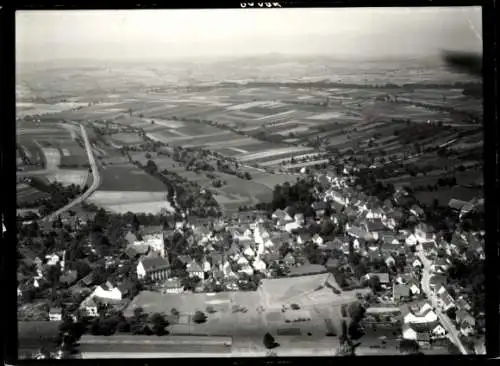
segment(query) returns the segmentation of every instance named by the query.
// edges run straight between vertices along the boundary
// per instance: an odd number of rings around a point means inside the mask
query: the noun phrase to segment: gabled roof
[[[375,276],[379,278],[381,284],[386,284],[390,282],[389,275],[388,273],[378,272],[374,273],[370,273],[369,276],[370,277],[375,277]]]
[[[337,268],[340,262],[338,259],[330,258],[329,258],[325,265],[328,268]]]
[[[133,244],[136,240],[137,242],[137,236],[130,231],[129,230],[125,236],[125,240],[130,244]]]
[[[418,223],[415,229],[418,230],[420,230],[426,233],[434,233],[435,231],[434,227],[429,224],[424,223]]]
[[[186,269],[188,273],[189,272],[203,272],[203,270],[199,264],[193,260],[192,262],[188,264]]]
[[[170,265],[169,261],[165,258],[159,257],[155,257],[151,258],[142,258],[141,262],[146,272],[152,271],[169,269]]]
[[[387,228],[382,222],[380,219],[376,219],[372,220],[367,220],[366,222],[366,226],[368,230],[368,231],[373,232],[385,231],[388,229]]]

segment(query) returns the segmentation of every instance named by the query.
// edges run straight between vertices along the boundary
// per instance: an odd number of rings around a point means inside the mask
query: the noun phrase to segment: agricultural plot
[[[159,192],[165,192],[166,189],[162,182],[152,177],[143,171],[130,164],[125,164],[118,166],[108,166],[102,170],[101,175],[102,176],[100,190],[118,191],[136,191]]]
[[[61,155],[58,149],[54,148],[45,148],[41,147],[42,153],[44,157],[45,164],[45,168],[50,170],[54,170],[58,168],[60,166],[61,162]]]
[[[454,188],[440,190],[431,192],[418,192],[414,195],[420,203],[426,205],[432,205],[435,199],[437,199],[440,205],[445,206],[453,198],[465,201],[468,201],[474,198],[480,197],[484,197],[484,191],[481,189],[472,189],[460,187],[452,187]]]
[[[262,167],[267,167],[279,165],[283,163],[291,162],[293,156],[294,161],[299,163],[300,159],[313,159],[318,157],[322,154],[318,153],[310,153],[312,154],[307,154],[288,156],[279,159],[265,160],[266,161],[259,160],[257,163]]]
[[[42,153],[40,149],[34,142],[27,139],[18,140],[17,144],[19,153],[20,153],[21,157],[25,158],[28,163],[34,165],[43,164],[43,157]]]
[[[247,162],[258,163],[267,161],[279,158],[291,157],[300,153],[304,153],[309,151],[313,151],[315,149],[308,147],[286,147],[288,148],[270,149],[259,152],[252,153],[243,155],[237,159],[242,162]]]
[[[19,187],[19,185],[16,193],[17,203],[19,205],[20,205],[33,202],[39,199],[49,198],[50,196],[48,193],[38,190],[30,186],[25,186]]]
[[[124,145],[130,145],[137,144],[143,142],[143,140],[141,136],[140,136],[136,133],[119,133],[111,135],[111,140],[117,144]]]
[[[64,185],[68,186],[72,184],[82,187],[86,185],[89,177],[89,170],[74,170],[62,169],[64,170],[59,170],[55,173],[46,176],[50,183],[59,182]]]
[[[60,166],[61,168],[70,167],[81,167],[79,166],[87,167],[90,165],[88,159],[88,155],[86,151],[78,145],[74,144],[71,145],[67,144],[61,144],[59,148],[60,156],[61,157]]]

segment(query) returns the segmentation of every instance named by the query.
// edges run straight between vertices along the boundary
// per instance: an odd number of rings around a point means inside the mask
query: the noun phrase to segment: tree
[[[165,328],[170,324],[168,322],[163,315],[158,313],[153,313],[150,318],[150,322],[152,323],[152,329],[153,333],[159,336],[164,335],[166,332]]]
[[[410,354],[414,354],[418,353],[420,348],[418,343],[416,341],[412,340],[402,339],[400,342],[400,351],[401,353]]]
[[[200,324],[206,322],[207,316],[201,311],[196,311],[194,315],[193,316],[193,321],[198,324]]]
[[[358,302],[354,302],[349,305],[349,313],[351,317],[354,322],[358,322],[361,321],[366,311],[366,310],[362,305],[362,304]]]
[[[269,333],[266,333],[263,338],[263,342],[264,346],[268,349],[272,349],[277,347],[278,344],[275,342],[275,338]]]

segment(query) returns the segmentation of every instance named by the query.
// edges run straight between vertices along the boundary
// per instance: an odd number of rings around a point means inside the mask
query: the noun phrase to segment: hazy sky
[[[226,55],[248,55],[274,52],[296,54],[352,55],[356,57],[382,56],[433,55],[445,49],[481,52],[481,8],[378,8],[338,9],[331,8],[299,9],[163,10],[17,11],[16,16],[16,53],[18,61],[41,61],[53,59],[130,59],[149,58],[153,59]]]

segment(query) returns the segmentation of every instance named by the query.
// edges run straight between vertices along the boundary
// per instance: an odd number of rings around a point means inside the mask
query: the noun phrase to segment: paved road
[[[97,166],[87,134],[85,129],[81,124],[80,126],[83,138],[85,143],[85,147],[87,152],[93,175],[93,181],[91,187],[85,192],[80,196],[44,219],[47,221],[51,221],[64,212],[77,205],[81,203],[85,200],[97,189],[100,184],[101,178]]]
[[[423,291],[427,294],[428,298],[431,300],[432,304],[436,309],[436,313],[441,323],[448,333],[448,336],[453,343],[458,346],[462,354],[467,354],[467,351],[463,344],[459,338],[459,333],[447,315],[445,314],[439,309],[436,296],[430,288],[430,274],[431,261],[427,259],[422,251],[418,251],[417,255],[422,262],[424,266],[422,280],[421,282]]]

